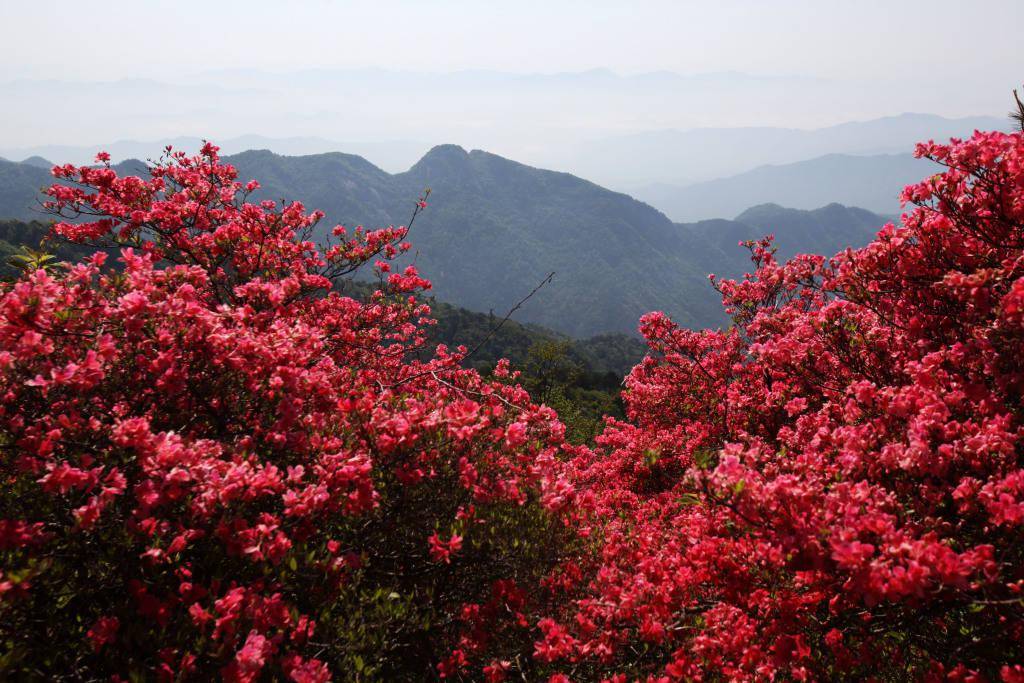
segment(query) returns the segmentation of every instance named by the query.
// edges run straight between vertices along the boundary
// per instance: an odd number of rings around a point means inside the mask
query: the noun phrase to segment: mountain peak
[[[143,177],[148,175],[150,167],[148,163],[136,158],[129,158],[117,163],[112,166],[120,175],[133,175]]]
[[[54,164],[41,156],[35,155],[23,159],[20,163],[48,170],[52,168]]]
[[[794,210],[773,202],[766,202],[751,206],[736,216],[734,220],[741,222],[748,220],[755,219],[755,220],[767,215],[775,215],[781,212],[792,211]]]
[[[224,160],[241,168],[256,168],[266,171],[272,168],[279,169],[295,169],[299,168],[316,169],[316,173],[328,177],[350,174],[366,179],[372,178],[377,179],[388,177],[387,173],[360,155],[339,152],[335,151],[301,155],[282,155],[266,149],[248,150],[224,157]]]
[[[440,160],[451,161],[468,159],[469,153],[464,148],[459,145],[450,143],[437,145],[433,147],[421,158],[420,163],[429,160]]]
[[[832,202],[814,209],[802,209],[790,207],[786,207],[776,203],[763,203],[750,207],[737,216],[735,220],[739,222],[749,222],[754,225],[760,224],[764,221],[778,220],[787,215],[792,216],[812,214],[824,218],[842,218],[854,212],[864,212],[870,215],[875,215],[870,212],[856,207],[850,207],[837,202]]]
[[[415,164],[409,169],[408,173],[420,176],[425,175],[435,179],[440,176],[449,177],[463,177],[470,173],[469,166],[470,154],[461,146],[454,144],[441,144],[433,147]]]

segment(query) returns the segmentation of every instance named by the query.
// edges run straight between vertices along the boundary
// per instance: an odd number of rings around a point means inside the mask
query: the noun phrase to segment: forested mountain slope
[[[516,315],[520,321],[536,323],[576,338],[611,332],[634,333],[639,317],[650,310],[664,310],[682,325],[697,327],[725,324],[717,293],[707,284],[707,273],[737,275],[745,271],[747,254],[736,242],[775,232],[782,250],[833,252],[848,245],[863,245],[883,220],[868,212],[835,205],[811,212],[761,206],[732,221],[710,221],[677,225],[650,205],[568,174],[536,169],[486,152],[445,145],[434,148],[405,173],[388,174],[359,156],[337,153],[289,157],[253,150],[226,158],[239,169],[240,178],[260,180],[258,198],[297,200],[327,213],[319,229],[325,234],[334,224],[376,226],[408,223],[415,200],[430,188],[429,208],[417,219],[409,239],[415,248],[409,257],[432,282],[438,299],[479,312],[502,315],[553,271],[555,279],[529,300]],[[0,217],[35,218],[38,190],[52,181],[47,171],[33,164],[0,162]],[[116,167],[123,175],[145,173],[145,163],[129,159]]]

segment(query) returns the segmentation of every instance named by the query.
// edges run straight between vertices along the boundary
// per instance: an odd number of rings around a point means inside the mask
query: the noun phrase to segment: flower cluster
[[[504,362],[489,380],[460,366],[465,350],[423,349],[428,311],[414,295],[430,285],[411,268],[392,273],[390,259],[408,249],[406,228],[329,230],[333,243],[314,244],[320,215],[299,205],[250,200],[259,184],[241,184],[210,144],[195,158],[171,150],[146,179],[119,176],[102,155],[98,167],[57,167],[49,204],[57,235],[107,248],[81,264],[36,270],[0,288],[0,671],[12,677],[58,671],[82,677],[322,681],[330,678],[609,681],[902,679],[1024,681],[1024,135],[977,132],[971,139],[917,147],[946,170],[903,191],[910,209],[864,249],[776,262],[770,238],[749,243],[756,271],[740,281],[714,281],[735,323],[726,330],[687,331],[657,312],[640,321],[652,352],[626,378],[626,420],[609,420],[593,448],[568,446],[555,412],[533,404]],[[345,296],[338,282],[375,259],[380,285],[366,297]]]
[[[827,258],[805,255],[777,264],[770,240],[749,243],[757,271],[741,281],[715,282],[736,323],[726,331],[689,331],[654,312],[641,321],[652,352],[627,378],[628,421],[609,424],[596,449],[573,460],[582,534],[599,542],[599,551],[584,570],[554,574],[569,601],[541,624],[534,655],[577,672],[578,680],[861,679],[1020,680],[1024,649],[1024,284],[1024,134],[976,133],[971,139],[918,146],[917,153],[947,168],[902,194],[911,206],[898,225],[886,225],[869,246]]]
[[[423,352],[423,319],[429,312],[412,294],[430,285],[411,268],[392,274],[387,260],[408,248],[405,228],[333,230],[334,243],[314,245],[320,213],[307,213],[301,205],[248,200],[259,184],[242,184],[209,143],[194,158],[169,149],[147,178],[119,176],[102,154],[96,167],[56,166],[47,208],[58,217],[57,236],[106,248],[84,263],[32,272],[0,289],[0,472],[0,670],[9,676],[75,672],[83,677],[256,680],[269,675],[304,681],[326,681],[333,673],[359,671],[366,676],[421,677],[464,637],[457,618],[466,603],[484,603],[513,578],[528,584],[551,566],[542,552],[520,553],[523,536],[559,531],[551,513],[571,492],[555,467],[564,429],[550,409],[533,405],[518,385],[488,381],[459,365],[463,351]],[[377,257],[381,286],[363,299],[343,295],[341,278]]]

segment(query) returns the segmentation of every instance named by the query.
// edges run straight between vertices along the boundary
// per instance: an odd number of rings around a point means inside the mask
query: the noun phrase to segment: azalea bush
[[[599,542],[592,562],[567,564],[555,575],[568,603],[541,622],[534,654],[577,680],[863,679],[1024,680],[1024,177],[1024,135],[992,132],[948,144],[921,144],[916,153],[946,168],[902,193],[909,206],[899,225],[885,225],[871,245],[833,257],[800,256],[783,265],[775,261],[770,240],[749,244],[757,270],[741,281],[716,282],[736,324],[723,331],[686,331],[656,312],[641,321],[652,352],[626,379],[627,420],[610,424],[595,448],[572,462],[582,507],[581,532]]]
[[[57,217],[55,236],[106,249],[73,265],[36,267],[0,289],[0,669],[3,678],[166,679],[414,680],[460,673],[471,660],[508,661],[530,648],[525,612],[563,547],[564,526],[557,516],[573,492],[557,474],[556,457],[565,432],[552,410],[532,404],[501,364],[494,382],[461,368],[459,350],[422,350],[427,311],[413,296],[430,285],[411,268],[392,273],[390,259],[406,249],[406,228],[346,232],[340,225],[320,245],[311,241],[322,215],[301,205],[249,200],[258,183],[242,184],[209,143],[197,157],[169,150],[146,177],[119,177],[102,153],[95,167],[56,166],[47,209]],[[376,267],[380,285],[364,299],[346,297],[339,284],[359,267]]]
[[[413,268],[393,273],[391,259],[407,249],[407,228],[334,230],[318,245],[320,213],[251,198],[258,184],[242,184],[209,144],[197,158],[170,152],[143,178],[118,176],[103,155],[97,167],[58,167],[47,208],[59,218],[54,234],[102,250],[71,266],[36,257],[17,281],[0,284],[0,672],[7,678],[410,680],[688,681],[693,680],[1024,680],[1024,133],[977,133],[967,140],[919,145],[917,153],[946,168],[902,193],[909,210],[862,250],[776,262],[770,238],[750,243],[754,272],[740,281],[715,281],[735,324],[724,330],[687,331],[657,312],[640,321],[651,352],[625,379],[626,419],[608,418],[593,447],[569,445],[555,412],[533,402],[506,361],[486,379],[463,366],[465,349],[423,348],[430,313],[415,296],[430,285]],[[372,264],[380,278],[370,295],[346,296],[345,277]]]

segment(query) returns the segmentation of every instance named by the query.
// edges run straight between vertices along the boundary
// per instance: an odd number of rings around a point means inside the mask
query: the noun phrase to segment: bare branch
[[[1015,120],[1024,132],[1024,104],[1019,97],[1017,89],[1013,89],[1013,93],[1015,101],[1017,107],[1017,111],[1011,111],[1009,115],[1011,119]]]
[[[467,353],[463,360],[467,360],[471,357],[491,339],[511,317],[515,312],[543,287],[551,282],[556,272],[551,272],[527,295],[513,306],[499,323],[491,329],[484,339],[479,342],[472,350]]]

